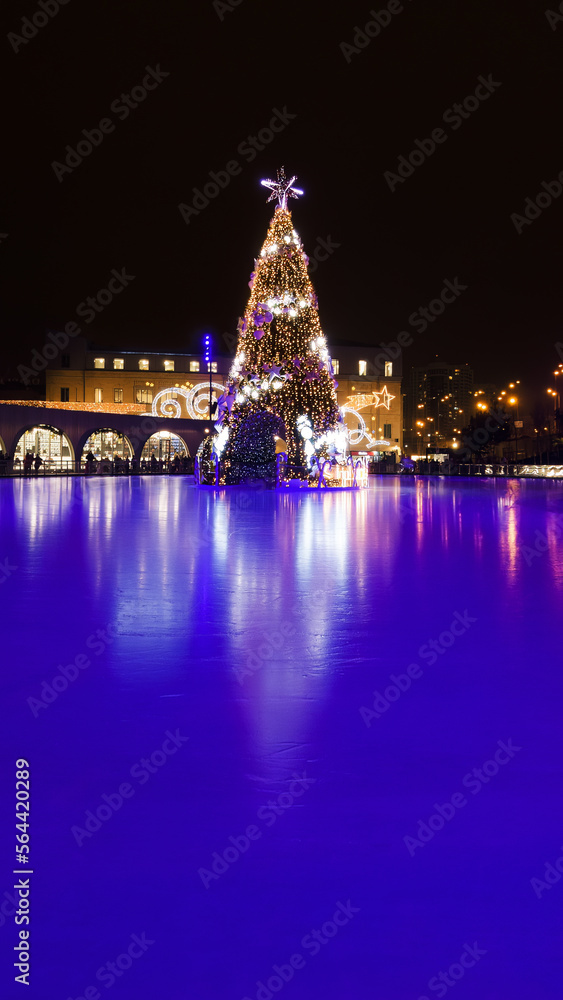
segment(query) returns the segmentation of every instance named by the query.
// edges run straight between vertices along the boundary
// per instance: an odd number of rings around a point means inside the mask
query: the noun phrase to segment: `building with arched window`
[[[53,403],[72,404],[83,403],[113,412],[134,408],[139,412],[149,412],[158,399],[160,413],[198,419],[209,419],[207,385],[213,402],[221,391],[232,364],[232,355],[216,355],[209,365],[202,354],[139,352],[94,348],[83,338],[76,338],[59,358],[48,366],[46,372],[46,399]],[[403,444],[403,399],[401,386],[402,366],[401,349],[348,345],[330,345],[333,368],[338,384],[337,394],[339,404],[344,410],[344,418],[352,434],[352,449],[360,451],[374,451],[374,443],[379,442],[376,451],[401,453]],[[173,403],[167,411],[166,402]]]

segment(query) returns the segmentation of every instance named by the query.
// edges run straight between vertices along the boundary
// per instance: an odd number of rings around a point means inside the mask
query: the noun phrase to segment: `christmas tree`
[[[239,320],[236,356],[227,380],[225,392],[218,401],[217,435],[213,443],[215,453],[221,459],[226,482],[236,483],[259,477],[271,478],[275,469],[276,439],[284,446],[295,477],[306,478],[318,472],[318,461],[328,457],[341,462],[345,461],[346,433],[337,401],[333,367],[319,319],[317,298],[307,271],[308,260],[292,221],[287,199],[304,193],[293,187],[296,178],[286,179],[283,167],[275,180],[262,181],[272,192],[267,201],[278,201],[265,241],[250,278],[251,293],[244,316]]]

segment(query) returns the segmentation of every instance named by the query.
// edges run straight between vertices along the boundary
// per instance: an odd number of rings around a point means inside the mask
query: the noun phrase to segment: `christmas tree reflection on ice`
[[[282,168],[276,181],[261,182],[272,190],[269,201],[277,197],[278,203],[249,284],[251,292],[244,316],[239,320],[237,350],[224,393],[218,401],[217,434],[213,439],[213,448],[222,461],[226,483],[244,482],[257,477],[273,479],[275,474],[276,437],[284,442],[290,464],[302,467],[301,477],[311,476],[317,459],[330,457],[345,462],[346,430],[338,407],[333,367],[319,319],[317,298],[307,271],[308,260],[287,207],[288,198],[301,194],[286,177]]]

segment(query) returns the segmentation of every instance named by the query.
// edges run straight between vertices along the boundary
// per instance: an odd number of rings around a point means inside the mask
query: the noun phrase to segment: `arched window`
[[[122,460],[133,458],[133,450],[128,438],[116,430],[108,427],[94,431],[88,438],[82,450],[81,462],[85,463],[87,455],[91,453],[97,461],[105,460],[110,462],[116,457]]]
[[[177,454],[180,458],[187,457],[190,455],[188,446],[182,438],[168,431],[161,431],[152,435],[145,444],[142,451],[141,460],[150,461],[153,454],[157,461],[172,461]]]
[[[41,458],[45,471],[74,470],[74,452],[69,438],[59,429],[46,425],[38,425],[25,431],[18,440],[13,457],[15,470],[21,468],[26,454],[31,454]]]

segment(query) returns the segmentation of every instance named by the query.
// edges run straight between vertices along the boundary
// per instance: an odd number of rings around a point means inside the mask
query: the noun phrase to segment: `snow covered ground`
[[[0,481],[0,606],[2,614],[2,852],[0,922],[2,996],[22,996],[13,979],[15,852],[15,760],[30,762],[31,998],[97,1000],[111,988],[123,1000],[269,1000],[279,993],[291,1000],[415,1000],[455,993],[456,1000],[561,1000],[563,854],[562,737],[563,483],[382,477],[369,492],[331,494],[198,491],[184,478]]]

